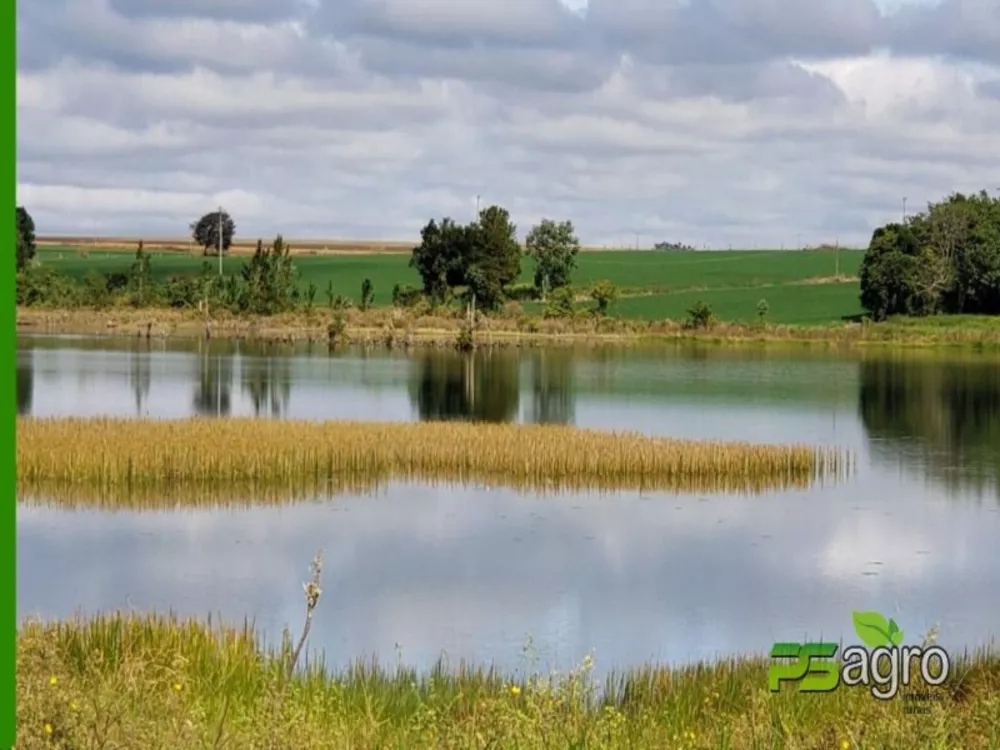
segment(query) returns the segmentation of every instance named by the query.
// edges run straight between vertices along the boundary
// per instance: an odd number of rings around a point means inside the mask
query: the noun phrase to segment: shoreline
[[[612,670],[601,685],[590,655],[571,671],[545,674],[535,667],[507,671],[471,661],[450,665],[445,657],[428,671],[361,657],[346,668],[324,668],[321,654],[299,653],[310,632],[305,624],[296,650],[265,646],[249,620],[240,626],[159,614],[117,612],[63,619],[25,620],[16,627],[18,745],[42,746],[257,747],[264,737],[272,748],[375,747],[441,748],[566,746],[559,739],[582,738],[576,745],[603,750],[634,750],[785,747],[891,748],[928,747],[946,736],[950,745],[977,750],[995,747],[996,682],[1000,674],[1000,654],[986,647],[954,653],[947,684],[933,687],[917,675],[890,700],[876,700],[869,686],[839,686],[834,696],[799,695],[792,686],[770,693],[766,656],[750,654],[674,666],[653,662]],[[321,597],[321,558],[317,556],[312,580],[304,585],[307,623]]]
[[[829,348],[947,349],[1000,351],[1000,317],[981,328],[960,325],[961,321],[934,318],[880,323],[846,323],[817,326],[728,323],[717,323],[702,329],[690,329],[678,321],[580,318],[571,320],[520,317],[481,317],[473,338],[476,346],[620,345],[627,346],[694,342],[719,345],[752,346],[788,345]],[[17,307],[17,334],[106,336],[120,338],[179,339],[233,339],[275,343],[328,342],[335,313],[324,308],[265,317],[242,317],[223,312],[209,317],[192,310],[158,309],[61,309]],[[352,309],[344,312],[346,327],[335,342],[343,346],[422,347],[454,347],[463,323],[462,317],[424,315],[393,308],[376,308],[366,311]]]

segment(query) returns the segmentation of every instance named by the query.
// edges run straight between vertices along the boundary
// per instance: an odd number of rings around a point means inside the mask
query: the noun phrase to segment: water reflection
[[[412,406],[422,420],[453,420],[500,422],[513,422],[518,415],[520,398],[520,377],[519,358],[516,352],[504,350],[481,350],[466,354],[435,350],[420,352],[415,355],[416,372],[409,387]]]
[[[993,363],[918,362],[884,359],[862,362],[860,374],[859,412],[870,443],[871,454],[879,462],[922,466],[927,476],[952,490],[969,489],[982,493],[1000,488],[1000,369]]]
[[[16,363],[16,390],[17,412],[20,416],[32,413],[34,385],[34,351],[30,349],[26,351],[18,351]]]
[[[200,351],[196,357],[195,386],[193,405],[196,414],[203,416],[229,416],[232,408],[233,359],[230,355],[210,354],[207,348]]]
[[[566,351],[537,349],[529,353],[532,389],[531,411],[529,415],[529,421],[539,423],[570,424],[574,422],[575,412],[575,404],[572,355]]]
[[[18,505],[18,615],[70,616],[81,607],[88,611],[133,607],[198,616],[214,613],[238,623],[250,616],[273,641],[302,620],[302,583],[314,550],[325,549],[324,594],[312,630],[310,650],[323,650],[331,667],[374,653],[391,663],[398,642],[405,662],[426,668],[444,651],[453,659],[495,660],[507,669],[526,666],[520,647],[530,633],[542,658],[539,668],[571,666],[594,648],[598,670],[647,660],[684,661],[736,652],[765,652],[775,640],[825,636],[852,638],[851,610],[876,609],[894,617],[916,643],[934,623],[940,626],[940,643],[950,650],[976,646],[996,632],[1000,616],[1000,558],[994,553],[1000,528],[1000,509],[940,503],[938,491],[922,483],[885,475],[872,479],[864,496],[853,486],[781,493],[753,502],[735,498],[625,494],[611,498],[585,493],[533,502],[509,492],[393,484],[379,495],[276,508],[129,513],[63,512],[52,508]]]
[[[265,415],[300,419],[461,420],[549,422],[686,438],[831,445],[858,450],[863,461],[876,470],[932,479],[949,495],[997,492],[1000,484],[1000,358],[983,356],[946,361],[880,354],[855,355],[702,348],[481,350],[466,356],[451,350],[419,350],[411,355],[397,352],[346,350],[331,356],[325,346],[256,344],[236,341],[168,341],[21,337],[17,359],[17,406],[19,414],[180,417]]]
[[[130,385],[133,391],[137,416],[144,415],[150,392],[152,378],[151,371],[151,348],[149,340],[139,344],[138,349],[131,351],[129,355],[130,363],[129,377]]]
[[[291,360],[287,357],[241,357],[240,361],[243,392],[248,396],[255,416],[269,413],[273,417],[280,417],[286,415],[290,398],[292,381]]]

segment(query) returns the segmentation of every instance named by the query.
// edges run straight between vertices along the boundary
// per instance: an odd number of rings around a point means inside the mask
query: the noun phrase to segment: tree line
[[[896,315],[923,316],[938,314],[1000,314],[1000,200],[983,191],[975,195],[953,194],[922,212],[875,229],[860,270],[860,302],[874,321]],[[511,300],[538,299],[546,302],[545,315],[555,317],[574,316],[576,296],[571,283],[581,245],[571,222],[545,219],[528,231],[522,246],[508,210],[494,204],[480,211],[475,220],[463,225],[448,217],[430,220],[420,232],[420,242],[411,252],[410,265],[420,277],[420,288],[398,283],[391,292],[394,306],[411,306],[422,300],[433,308],[459,303],[489,314]],[[17,302],[22,305],[51,304],[101,307],[121,303],[144,306],[225,308],[235,313],[272,314],[314,305],[319,291],[312,282],[303,288],[288,245],[280,235],[267,247],[259,240],[255,251],[237,274],[219,275],[206,260],[199,275],[177,275],[159,283],[152,277],[151,258],[140,243],[129,271],[103,274],[89,273],[79,282],[34,261],[37,253],[34,221],[24,207],[17,206]],[[206,256],[229,252],[237,228],[231,216],[222,209],[205,214],[190,225],[191,235]],[[609,281],[597,281],[589,290],[596,314],[606,315],[619,293]],[[375,291],[369,279],[363,281],[359,306],[363,309],[373,304]],[[349,299],[334,294],[331,282],[325,291],[330,308],[353,305]],[[525,257],[534,260],[532,283],[518,283]]]
[[[570,285],[580,247],[572,222],[544,219],[528,232],[523,248],[507,209],[492,205],[481,211],[476,220],[463,226],[448,218],[430,221],[421,231],[421,243],[412,250],[410,264],[421,280],[420,288],[398,283],[391,292],[394,306],[412,306],[422,300],[434,308],[449,307],[458,302],[474,305],[481,312],[494,312],[506,301],[522,299],[550,300],[550,314],[572,314],[574,297]],[[199,274],[175,275],[161,282],[152,276],[151,256],[140,241],[130,270],[101,274],[90,271],[80,282],[43,264],[32,263],[36,255],[35,226],[24,207],[17,207],[18,227],[17,249],[18,305],[52,304],[103,307],[116,305],[221,308],[237,313],[272,314],[315,305],[319,290],[311,282],[302,289],[298,283],[300,276],[290,254],[290,248],[280,235],[268,247],[258,240],[257,248],[238,274],[220,274],[206,259]],[[207,213],[190,225],[191,235],[206,256],[229,253],[237,228],[230,214],[221,210]],[[610,282],[598,282],[591,291],[598,313],[605,314],[617,295]],[[524,256],[534,259],[535,269],[531,285],[517,284]],[[373,305],[375,291],[369,278],[363,281],[360,291],[360,309]],[[325,291],[330,308],[344,308],[354,303],[333,291],[332,281]]]
[[[900,223],[891,223],[875,230],[863,260],[860,275],[861,304],[874,320],[883,320],[893,315],[924,316],[939,314],[1000,314],[1000,198],[991,198],[985,190],[976,195],[955,193]]]

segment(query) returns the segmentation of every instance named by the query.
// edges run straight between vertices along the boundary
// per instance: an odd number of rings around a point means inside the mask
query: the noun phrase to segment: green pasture
[[[854,276],[858,274],[864,253],[856,250],[845,250],[838,253],[831,251],[722,251],[700,252],[650,252],[646,251],[590,252],[580,254],[578,268],[573,277],[574,286],[586,287],[598,280],[607,279],[623,290],[673,290],[697,287],[713,288],[786,283],[810,278],[833,277],[838,268],[841,275]],[[530,281],[530,273],[525,272],[525,281]]]
[[[719,319],[732,322],[752,322],[757,320],[757,303],[764,298],[768,304],[767,322],[782,324],[808,324],[815,325],[839,321],[847,317],[861,315],[863,311],[859,299],[859,286],[857,281],[825,284],[791,284],[743,288],[699,290],[622,298],[612,309],[612,313],[624,318],[649,320],[686,318],[688,310],[698,301],[706,302]]]
[[[856,283],[800,284],[803,280],[832,277],[837,269],[842,276],[857,276],[864,252],[848,249],[839,251],[735,251],[689,252],[607,251],[580,253],[572,282],[581,292],[597,280],[608,279],[626,295],[615,305],[615,315],[640,319],[684,318],[695,300],[707,301],[719,318],[727,320],[754,320],[758,300],[765,297],[771,306],[770,321],[780,323],[830,323],[861,312]],[[299,256],[295,259],[303,289],[311,283],[317,287],[321,301],[330,281],[335,293],[357,300],[364,278],[372,280],[376,304],[388,304],[394,284],[420,285],[419,275],[409,267],[409,256],[396,254],[353,254],[349,255]],[[90,272],[105,273],[128,270],[133,255],[120,251],[83,251],[70,247],[39,247],[38,260],[78,279]],[[196,274],[206,260],[216,267],[217,258],[163,251],[152,255],[152,273],[159,281],[175,275]],[[244,255],[224,258],[224,272],[236,274],[249,257]],[[521,282],[530,283],[533,272],[533,261],[524,259]],[[540,305],[528,304],[528,310],[539,311]]]

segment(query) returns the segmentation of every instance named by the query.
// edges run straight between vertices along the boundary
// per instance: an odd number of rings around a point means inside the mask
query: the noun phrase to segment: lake
[[[284,418],[392,420],[449,419],[556,423],[688,438],[838,445],[855,451],[858,470],[843,483],[756,496],[650,493],[532,497],[493,488],[392,484],[372,494],[284,506],[195,510],[95,512],[18,505],[18,616],[62,617],[111,609],[158,610],[237,621],[250,617],[273,643],[285,626],[300,628],[309,562],[318,547],[325,550],[324,590],[309,641],[334,667],[371,655],[424,668],[441,656],[494,663],[505,668],[569,669],[591,652],[598,672],[651,660],[678,663],[769,649],[773,641],[825,636],[852,642],[851,611],[874,609],[896,618],[911,643],[937,624],[940,645],[957,650],[985,644],[1000,622],[1000,356],[937,358],[696,347],[495,350],[467,356],[444,350],[329,352],[325,346],[23,336],[17,354],[18,413],[37,416],[102,415],[161,418],[250,415]]]

